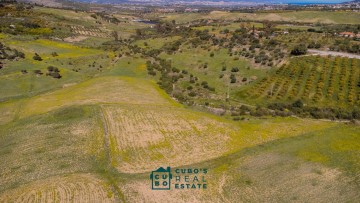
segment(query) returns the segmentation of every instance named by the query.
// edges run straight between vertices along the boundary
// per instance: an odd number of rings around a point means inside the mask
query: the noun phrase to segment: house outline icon
[[[150,178],[152,181],[152,190],[170,190],[171,186],[171,178],[172,180],[171,168],[169,167],[166,168],[168,169],[163,169],[165,168],[161,167],[156,170],[151,172]],[[155,185],[155,182],[158,180],[154,177],[161,174],[162,175],[167,175],[167,179],[165,180],[163,180],[163,182],[167,182],[167,187],[160,187]]]

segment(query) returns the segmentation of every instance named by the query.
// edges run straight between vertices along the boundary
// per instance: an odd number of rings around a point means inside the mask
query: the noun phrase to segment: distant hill
[[[25,2],[36,3],[36,4],[48,6],[53,7],[61,7],[63,6],[62,2],[64,1],[58,0],[18,0],[18,2]]]
[[[340,3],[345,1],[343,0],[203,0],[205,1],[197,0],[181,0],[182,3],[183,2],[191,3],[194,2],[220,2],[218,3],[225,2],[248,3]],[[78,0],[76,1],[95,3],[109,3],[113,4],[122,3],[127,3],[131,2],[134,3],[138,2],[151,3],[158,3],[162,2],[163,3],[167,3],[180,2],[181,1],[176,0],[155,0],[157,1],[149,0]],[[358,1],[360,0],[356,0],[354,1]]]
[[[266,4],[277,3],[302,4],[311,3],[326,3],[324,4],[333,3],[341,3],[347,1],[345,0],[180,0],[144,0],[72,0],[70,1],[87,3],[110,4],[119,4],[128,3],[151,4],[159,4],[174,3],[193,4],[197,2],[199,2],[199,4],[202,4],[202,2],[207,2],[223,4],[229,3],[252,4],[256,3],[257,4],[262,3]],[[65,1],[66,0],[21,0],[36,3],[47,5],[52,4],[58,5]],[[353,2],[359,2],[360,0],[356,0]]]

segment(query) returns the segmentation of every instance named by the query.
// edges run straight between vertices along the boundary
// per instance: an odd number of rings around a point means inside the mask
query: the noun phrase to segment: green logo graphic
[[[152,181],[152,190],[170,190],[172,176],[170,167],[167,167],[167,169],[165,169],[162,167],[160,167],[160,168],[156,170],[151,172],[150,178]]]

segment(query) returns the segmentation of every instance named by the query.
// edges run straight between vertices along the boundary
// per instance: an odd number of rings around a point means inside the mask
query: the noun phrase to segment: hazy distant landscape
[[[314,4],[319,3],[329,4],[346,2],[346,0],[295,0],[286,0],[282,1],[270,0],[253,0],[249,1],[243,0],[227,0],[223,1],[213,0],[207,0],[207,2],[224,2],[245,3],[264,3],[285,4],[299,4],[310,3]],[[185,2],[191,3],[196,2],[196,1],[186,0],[177,1],[175,0],[166,0],[168,1],[162,0],[155,0],[157,1],[149,0],[78,0],[79,2],[98,3],[107,3],[116,4],[120,3],[139,2],[146,2],[150,3],[157,2],[169,3],[180,2],[184,3]],[[202,2],[200,1],[198,1],[198,2]]]

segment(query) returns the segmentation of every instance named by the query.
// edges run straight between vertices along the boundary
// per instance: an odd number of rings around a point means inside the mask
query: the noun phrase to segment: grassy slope
[[[146,28],[152,26],[147,24],[132,21],[133,17],[126,16],[120,15],[113,15],[121,22],[116,26],[103,20],[99,17],[96,19],[91,17],[89,13],[81,12],[82,11],[77,12],[69,10],[55,9],[49,8],[35,7],[35,12],[43,16],[41,18],[50,22],[61,22],[65,24],[79,26],[79,25],[83,26],[87,28],[93,27],[94,28],[98,28],[103,31],[107,31],[108,32],[114,30],[118,31],[122,38],[127,38],[134,34],[136,29]],[[101,22],[101,24],[97,24],[96,21]]]
[[[134,42],[134,44],[142,48],[155,49],[159,49],[166,43],[172,42],[181,38],[182,37],[176,36],[172,36],[170,37],[160,38],[156,38],[144,40],[138,40]],[[144,45],[145,41],[148,45],[146,46]]]
[[[25,60],[15,61],[7,61],[5,68],[1,70],[0,76],[1,90],[2,91],[1,100],[7,100],[13,98],[35,95],[42,92],[61,87],[66,84],[79,82],[87,78],[100,72],[99,69],[100,64],[105,67],[110,65],[110,59],[106,58],[108,53],[93,49],[86,49],[71,45],[63,42],[46,40],[42,39],[37,40],[27,37],[27,39],[6,36],[6,40],[5,43],[9,46],[25,53],[26,57]],[[45,75],[48,66],[50,65],[58,67],[63,78],[61,80],[57,80]],[[43,61],[36,61],[32,59],[34,53],[38,53],[42,57]],[[39,77],[32,72],[35,70],[40,70],[45,74]],[[94,68],[89,66],[93,61],[97,61]],[[54,57],[50,54],[55,51],[59,56]],[[29,74],[22,74],[20,70],[27,70]],[[78,73],[72,70],[74,69],[80,69]]]
[[[101,123],[96,115],[97,108],[89,106],[83,106],[58,110],[45,115],[29,117],[18,121],[2,125],[0,134],[1,134],[0,140],[1,150],[0,154],[2,162],[7,164],[1,164],[1,192],[0,202],[18,199],[18,200],[29,201],[26,199],[37,198],[42,199],[42,201],[53,201],[52,198],[64,200],[73,196],[83,193],[83,198],[91,197],[93,193],[98,193],[99,197],[106,196],[106,190],[111,190],[101,187],[106,183],[102,183],[97,186],[97,182],[102,182],[97,175],[86,175],[87,173],[97,171],[96,160],[100,160],[103,155],[103,143]],[[55,196],[51,198],[53,189],[58,190]],[[91,186],[100,190],[85,189]],[[72,177],[67,175],[76,173]]]
[[[359,127],[347,127],[340,125],[326,129],[303,134],[298,136],[276,140],[240,150],[227,156],[222,156],[215,159],[200,163],[186,166],[186,168],[208,168],[207,182],[209,186],[207,190],[173,190],[170,194],[159,191],[148,192],[147,188],[148,180],[147,173],[140,177],[131,179],[123,187],[126,191],[131,190],[131,195],[125,196],[131,200],[146,199],[151,202],[170,200],[178,202],[198,201],[203,202],[236,202],[240,201],[249,202],[320,202],[324,201],[351,202],[359,198],[359,172],[360,168],[358,163],[359,151]],[[346,136],[339,137],[344,132]]]
[[[261,67],[251,68],[251,63],[246,60],[242,58],[235,60],[233,59],[237,56],[229,56],[226,49],[215,50],[213,49],[209,52],[208,50],[199,47],[195,48],[187,47],[187,45],[183,45],[181,53],[177,53],[172,55],[162,54],[159,56],[167,60],[171,60],[173,66],[181,70],[187,70],[189,74],[193,74],[199,79],[198,82],[207,81],[210,87],[214,87],[218,95],[224,95],[219,99],[224,99],[229,87],[230,93],[243,85],[241,81],[245,76],[249,81],[252,76],[256,76],[258,78],[262,78],[266,73],[266,67]],[[230,75],[233,73],[237,79],[237,83],[230,84]],[[239,68],[239,72],[234,73],[230,70],[234,67]],[[186,87],[190,85],[195,85],[187,82],[180,84]],[[210,57],[210,52],[214,53],[214,57]],[[223,66],[226,66],[226,71],[222,71]],[[204,64],[208,63],[207,64],[207,68],[204,68]],[[223,75],[222,79],[219,75]]]
[[[88,81],[50,93],[28,99],[23,102],[30,106],[20,113],[22,119],[2,125],[1,138],[2,160],[8,160],[2,171],[12,171],[16,178],[2,173],[3,180],[7,180],[1,188],[10,189],[2,191],[1,197],[6,201],[16,197],[27,198],[40,198],[36,194],[42,193],[47,194],[50,189],[44,186],[46,182],[58,178],[62,186],[55,184],[50,187],[61,195],[61,187],[76,191],[87,186],[74,186],[72,181],[83,180],[77,184],[93,185],[99,181],[104,188],[93,186],[90,192],[82,192],[84,198],[90,198],[88,194],[95,189],[97,195],[90,197],[105,200],[122,197],[130,201],[138,201],[144,198],[155,198],[148,188],[147,172],[159,166],[169,165],[174,166],[191,165],[211,168],[211,189],[191,196],[191,192],[177,192],[161,197],[168,200],[181,197],[185,201],[197,200],[202,201],[218,200],[220,196],[230,201],[239,198],[249,198],[246,193],[241,192],[248,183],[241,172],[236,173],[237,160],[243,157],[236,154],[243,153],[251,159],[255,158],[248,150],[254,147],[260,152],[274,145],[273,150],[268,150],[282,156],[305,167],[312,167],[318,170],[339,170],[338,176],[348,173],[358,174],[357,155],[359,149],[357,127],[347,126],[330,122],[293,119],[295,118],[257,120],[238,123],[184,108],[173,102],[151,82],[141,79],[108,76]],[[324,151],[330,160],[336,158],[332,153],[340,153],[338,158],[343,158],[345,162],[322,162],[317,157]],[[314,151],[312,137],[327,141],[322,146],[320,151]],[[218,191],[225,186],[231,185],[236,192],[226,195]],[[109,146],[103,145],[104,125],[108,126]],[[109,179],[106,174],[111,173],[97,167],[112,167],[111,175],[115,180]],[[290,184],[298,189],[296,181],[307,181],[306,175]],[[346,199],[353,199],[353,188],[349,187],[350,193],[346,193]],[[341,186],[347,182],[334,179],[332,183]],[[61,200],[71,195],[76,199],[79,195],[69,193],[64,196],[60,195]],[[266,195],[270,198],[276,198],[278,193],[274,192]],[[336,135],[341,130],[346,136],[341,139]],[[332,148],[331,140],[337,143],[338,148]],[[348,151],[354,155],[340,154],[344,150]],[[329,185],[324,179],[318,179],[322,184]],[[103,154],[107,151],[111,152],[108,159]],[[259,176],[257,180],[259,187],[263,185]],[[92,106],[71,106],[70,105],[92,104]],[[356,142],[351,145],[344,145],[344,142]],[[106,165],[93,166],[104,162],[110,163]],[[288,142],[291,147],[276,147],[277,145],[286,146]],[[73,178],[69,178],[68,173],[75,173]],[[313,165],[312,162],[319,162],[323,165]],[[287,200],[289,196],[283,196],[281,200]],[[258,190],[265,192],[266,188],[262,187]],[[327,139],[327,131],[332,133]],[[219,184],[225,176],[224,184]],[[145,174],[132,174],[145,171]],[[265,144],[265,148],[256,146]],[[253,196],[260,199],[265,196]],[[116,181],[120,181],[117,189]],[[290,173],[296,173],[290,168]],[[105,120],[101,119],[103,113]],[[295,136],[299,138],[286,138]],[[137,192],[136,196],[131,192]]]

